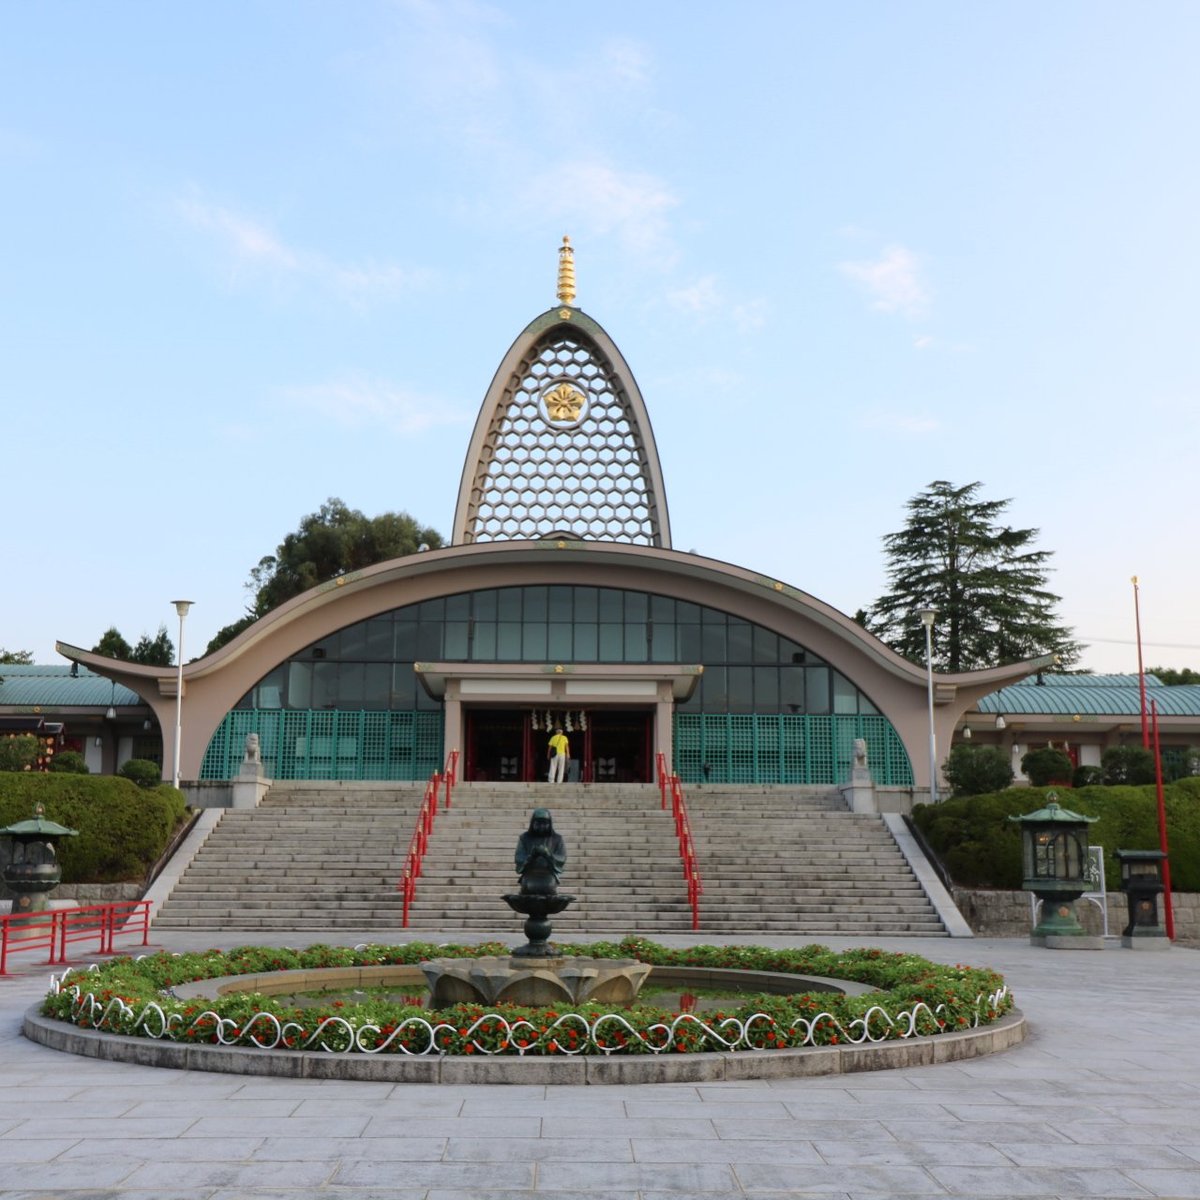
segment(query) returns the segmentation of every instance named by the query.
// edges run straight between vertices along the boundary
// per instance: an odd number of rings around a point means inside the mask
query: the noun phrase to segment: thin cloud
[[[621,83],[627,86],[642,86],[650,80],[652,63],[652,56],[644,44],[628,38],[613,38],[604,44],[602,50],[602,61],[610,73]]]
[[[431,277],[427,270],[403,268],[394,264],[381,264],[370,261],[359,264],[340,263],[319,253],[290,246],[264,224],[224,206],[193,197],[177,200],[176,211],[187,225],[212,237],[228,257],[234,277],[257,274],[273,279],[306,281],[354,300],[398,294],[425,286]]]
[[[761,329],[766,325],[769,311],[767,302],[761,299],[758,299],[736,305],[732,308],[731,315],[735,325],[740,333],[749,333]]]
[[[871,299],[871,308],[912,318],[923,316],[928,310],[931,297],[928,289],[921,278],[920,263],[916,255],[905,247],[897,245],[886,248],[878,259],[840,263],[837,268],[843,275],[860,285]]]
[[[226,208],[194,199],[186,199],[178,202],[177,211],[192,227],[211,234],[221,241],[237,260],[287,272],[299,269],[299,257],[263,226]]]
[[[929,335],[922,335],[915,338],[913,344],[915,349],[920,350],[926,350],[932,348],[935,343],[935,339]]]
[[[723,306],[723,302],[720,296],[715,275],[708,275],[697,280],[690,285],[669,291],[668,300],[673,307],[689,313],[698,315],[711,313]]]
[[[515,226],[562,229],[578,241],[608,238],[658,271],[674,266],[679,256],[674,227],[682,201],[675,187],[663,177],[631,163],[626,156],[627,137],[621,132],[630,120],[659,129],[673,125],[677,118],[657,105],[655,95],[660,79],[649,43],[625,36],[603,37],[590,42],[556,39],[528,42],[514,53],[500,39],[515,23],[507,8],[472,0],[393,0],[394,30],[370,60],[369,75],[381,95],[381,109],[408,123],[413,107],[424,113],[423,130],[444,149],[453,148],[467,184],[453,202],[466,221],[510,230]]]
[[[280,389],[280,395],[287,402],[307,409],[348,429],[368,429],[408,435],[423,432],[436,426],[464,424],[469,419],[467,414],[448,408],[444,401],[416,393],[386,382],[361,375],[350,375],[342,379],[322,384]]]
[[[665,258],[674,258],[668,215],[681,203],[665,182],[650,174],[636,171],[626,171],[600,161],[578,161],[558,164],[537,174],[521,195],[526,207],[592,236],[613,234],[628,249]]]
[[[858,429],[916,436],[933,433],[941,430],[941,423],[935,418],[913,414],[877,412],[860,415],[856,422]]]
[[[718,318],[730,321],[740,333],[750,333],[762,328],[766,322],[768,309],[765,300],[757,299],[735,303],[725,297],[715,275],[706,275],[695,280],[692,284],[667,291],[667,302],[676,309],[699,318]]]

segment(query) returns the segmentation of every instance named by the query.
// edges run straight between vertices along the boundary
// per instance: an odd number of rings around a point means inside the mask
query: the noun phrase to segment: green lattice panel
[[[273,779],[417,780],[427,778],[442,764],[443,716],[441,712],[344,711],[334,710],[236,710],[227,714],[208,746],[201,771],[201,779],[231,779],[240,769],[246,735],[253,731],[259,734],[265,773]]]
[[[873,777],[880,786],[913,786],[914,780],[911,763],[901,739],[888,719],[880,715],[860,717],[863,724],[863,735],[867,740]]]
[[[903,743],[887,718],[877,715],[735,714],[675,714],[675,768],[686,782],[740,783],[769,783],[830,785],[848,782],[852,768],[854,740],[862,736],[867,742],[872,777],[880,786],[912,786],[912,771]]]
[[[757,781],[758,733],[756,718],[752,715],[732,715],[728,716],[729,732],[727,743],[727,757],[726,780],[732,783],[752,783]]]
[[[702,777],[703,756],[702,751],[703,736],[701,722],[696,719],[700,714],[690,714],[676,717],[673,737],[674,743],[674,768],[683,779],[694,781]]]

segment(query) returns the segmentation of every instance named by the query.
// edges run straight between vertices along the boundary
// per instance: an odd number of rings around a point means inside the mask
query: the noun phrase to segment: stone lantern
[[[1050,792],[1046,806],[1038,811],[1008,819],[1021,824],[1023,848],[1023,887],[1042,901],[1039,921],[1030,934],[1033,945],[1061,949],[1103,949],[1103,938],[1088,935],[1077,919],[1074,904],[1088,889],[1088,826],[1096,820],[1059,807],[1055,793]]]
[[[1158,899],[1164,892],[1163,864],[1168,856],[1161,850],[1119,850],[1115,851],[1121,868],[1122,890],[1126,893],[1129,919],[1127,927],[1122,931],[1122,946],[1134,949],[1168,949],[1170,945],[1166,930],[1160,921]]]
[[[67,828],[45,818],[43,805],[36,804],[33,819],[16,823],[0,830],[0,835],[10,840],[10,852],[2,873],[4,883],[14,896],[11,907],[13,914],[41,912],[49,908],[48,895],[61,881],[61,867],[57,860],[56,843],[61,837],[77,836],[78,831]]]

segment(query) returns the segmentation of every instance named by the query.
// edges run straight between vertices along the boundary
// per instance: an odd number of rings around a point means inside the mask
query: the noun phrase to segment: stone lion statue
[[[257,732],[251,732],[246,737],[245,741],[244,762],[252,764],[261,764],[261,753],[260,738]]]

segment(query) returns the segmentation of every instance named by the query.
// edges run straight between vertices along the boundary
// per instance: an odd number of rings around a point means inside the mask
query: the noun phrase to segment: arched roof
[[[782,581],[740,567],[677,551],[616,543],[555,539],[456,545],[385,562],[320,585],[274,610],[219,650],[183,667],[187,717],[181,767],[185,777],[196,778],[205,747],[224,715],[265,674],[287,658],[342,627],[407,604],[463,591],[529,584],[576,583],[656,592],[720,608],[787,635],[819,655],[862,688],[896,727],[918,765],[922,739],[928,732],[924,700],[927,678],[922,669],[906,661],[840,611]],[[173,722],[176,670],[121,663],[60,642],[59,653],[139,692],[157,712],[164,728]],[[945,725],[946,745],[956,717],[981,697],[1048,664],[1048,658],[985,671],[934,677],[939,730]]]

